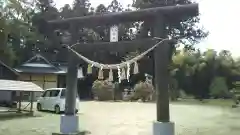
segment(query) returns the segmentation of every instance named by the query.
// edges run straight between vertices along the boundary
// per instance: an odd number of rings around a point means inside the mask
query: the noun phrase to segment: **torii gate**
[[[148,23],[150,19],[153,27],[153,37],[166,38],[166,32],[165,27],[168,22],[167,21],[172,18],[182,20],[189,17],[198,15],[198,4],[188,4],[186,5],[170,6],[151,8],[140,10],[135,11],[114,13],[99,15],[95,15],[80,17],[58,20],[53,20],[48,22],[52,30],[57,29],[70,29],[72,36],[72,41],[68,44],[73,44],[77,42],[77,34],[75,34],[79,28],[100,26],[101,25],[112,25],[120,23],[142,21],[148,21]],[[154,56],[155,84],[157,100],[157,121],[153,123],[153,135],[174,135],[174,123],[170,122],[169,109],[169,103],[168,84],[169,80],[168,65],[170,61],[169,58],[169,52],[170,46],[165,41],[163,44],[157,47],[154,51]],[[65,115],[61,116],[61,121],[60,132],[64,134],[76,133],[78,130],[78,117],[75,113],[75,99],[77,91],[77,66],[78,64],[76,58],[73,54],[69,53],[69,57],[67,79],[66,107],[65,111]],[[149,48],[157,42],[151,39],[141,39],[143,40],[125,41],[120,42],[90,43],[80,43],[75,49],[80,52],[84,47],[84,51],[89,50],[93,51],[96,49],[100,49],[112,51],[133,51],[139,48],[143,49]]]

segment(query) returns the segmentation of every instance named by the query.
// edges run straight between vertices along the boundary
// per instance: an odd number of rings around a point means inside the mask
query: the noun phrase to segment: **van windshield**
[[[61,98],[65,98],[66,96],[66,89],[62,89],[61,96]],[[75,96],[78,97],[78,94]]]

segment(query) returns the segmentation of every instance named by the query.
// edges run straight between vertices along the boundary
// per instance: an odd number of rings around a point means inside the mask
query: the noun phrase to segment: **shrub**
[[[182,99],[194,99],[194,96],[186,93],[185,90],[180,89],[179,92],[179,98]]]
[[[92,90],[93,88],[93,93],[94,97],[101,101],[105,101],[114,99],[113,98],[113,96],[114,84],[111,82],[110,82],[107,80],[102,81],[96,80],[93,84]]]
[[[226,83],[226,79],[223,77],[215,77],[210,86],[210,95],[215,98],[225,98],[229,96],[228,88]]]
[[[169,88],[169,96],[172,101],[176,101],[179,96],[178,83],[178,81],[176,79],[172,78],[170,79]]]
[[[122,100],[122,92],[120,86],[121,85],[117,82],[115,82],[114,85],[113,98],[114,101],[118,100]]]
[[[148,82],[141,82],[137,84],[136,84],[134,88],[134,93],[132,99],[136,100],[141,99],[144,103],[149,97],[150,99],[151,94],[155,93],[154,92],[154,89],[152,84]]]

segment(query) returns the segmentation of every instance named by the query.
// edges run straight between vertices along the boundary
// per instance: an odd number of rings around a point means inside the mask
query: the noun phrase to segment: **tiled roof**
[[[0,80],[0,91],[22,91],[35,92],[39,92],[43,91],[43,89],[37,85],[31,82],[16,81],[10,80]]]
[[[28,60],[28,61],[19,66],[20,67],[15,68],[15,70],[19,73],[23,73],[21,72],[28,73],[47,73],[62,74],[67,73],[63,71],[59,68],[50,63],[49,61],[39,54],[38,54],[36,55]]]
[[[20,68],[16,68],[15,70],[19,73],[44,73],[59,74],[65,74],[66,72],[62,70],[57,70],[50,68],[46,68],[32,67],[31,68],[27,67],[22,67]]]
[[[4,63],[0,60],[0,65],[2,65],[11,71],[15,74],[18,75],[18,74],[15,70]]]
[[[40,73],[38,74],[44,73],[61,74],[66,74],[67,72],[67,63],[52,62],[52,63],[45,58],[41,55],[37,54],[37,55],[29,59],[29,60],[18,67],[14,69],[19,73]],[[84,76],[83,71],[81,67],[78,68],[78,74],[77,76],[80,80],[80,78],[84,78]],[[37,59],[38,61],[33,61]],[[43,60],[44,61],[39,61],[41,60]]]
[[[54,66],[51,62],[46,59],[46,58],[39,54],[35,55],[35,56],[31,58],[22,65],[23,66],[25,66],[25,64],[38,64],[42,65],[43,64],[48,65],[48,66],[56,69],[57,71],[58,69],[58,68]],[[44,63],[39,63],[42,59]],[[38,61],[33,61],[36,60]]]
[[[29,67],[34,67],[47,68],[54,68],[52,66],[48,64],[36,63],[26,63],[20,66]]]

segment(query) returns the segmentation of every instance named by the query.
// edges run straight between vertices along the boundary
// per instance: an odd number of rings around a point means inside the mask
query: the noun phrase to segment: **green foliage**
[[[96,98],[101,101],[111,100],[113,99],[113,95],[114,85],[113,83],[108,81],[109,80],[99,81],[101,80],[96,80],[93,84],[92,91],[93,89],[93,93]]]
[[[239,73],[240,66],[238,61],[233,60],[233,59],[230,52],[225,50],[224,50],[219,53],[218,53],[214,50],[208,50],[204,52],[200,52],[199,50],[190,50],[182,49],[184,50],[177,51],[177,52],[172,58],[172,63],[170,67],[171,71],[171,76],[175,78],[178,82],[179,88],[184,90],[187,94],[193,95],[197,98],[209,98],[211,95],[210,85],[212,84],[213,79],[214,81],[215,77],[221,76],[225,78],[226,79],[226,83],[227,89],[231,89],[235,87],[233,84],[235,76],[239,76],[240,71]]]
[[[221,97],[227,97],[229,94],[228,88],[226,83],[226,79],[223,77],[215,77],[210,86],[210,92],[211,96],[218,98]]]
[[[178,88],[178,81],[176,79],[172,78],[170,79],[169,88],[169,95],[172,101],[176,101],[180,94]]]
[[[181,40],[178,40],[185,45],[185,48],[191,48],[194,43],[198,42],[199,39],[205,38],[208,34],[203,28],[199,28],[198,26],[200,18],[198,17],[200,16],[194,16],[196,17],[186,18],[183,22],[177,19],[178,18],[169,20],[168,31],[168,35],[171,36],[177,37]],[[133,8],[134,7],[138,9],[142,9],[159,6],[170,6],[188,4],[193,3],[193,1],[189,0],[134,0],[133,4]],[[151,33],[151,24],[148,24],[148,22],[142,24],[141,26],[141,30],[148,29]]]
[[[179,98],[187,99],[189,96],[189,94],[188,96],[184,90],[179,90]]]
[[[33,17],[32,13],[34,9],[32,8],[33,3],[25,0],[10,0],[5,2],[4,1],[4,5],[0,7],[0,11],[2,11],[0,22],[0,42],[1,46],[0,50],[5,53],[0,54],[2,59],[8,64],[16,64],[16,62],[22,59],[25,55],[29,55],[34,50],[38,50],[39,48],[35,46],[37,43],[43,41],[43,36],[39,34],[35,27],[33,26],[32,25],[31,18]]]
[[[153,85],[150,83],[146,81],[144,82],[139,82],[139,83],[135,85],[134,89],[134,93],[132,98],[136,100],[141,99],[142,101],[146,101],[150,96],[152,93],[153,95],[154,90]]]

